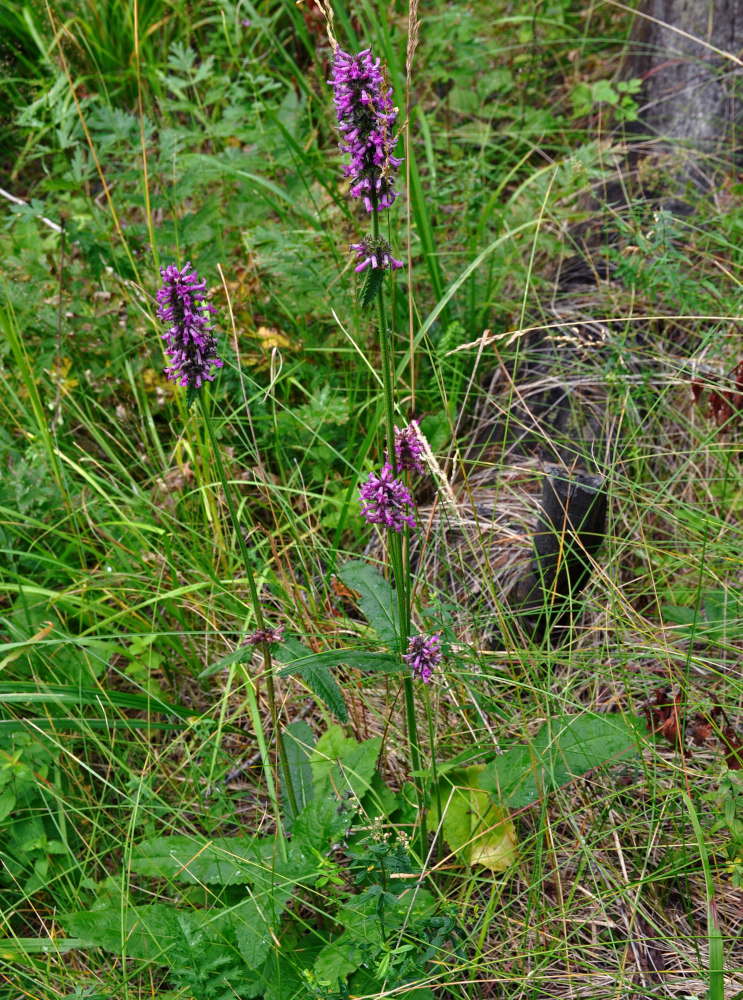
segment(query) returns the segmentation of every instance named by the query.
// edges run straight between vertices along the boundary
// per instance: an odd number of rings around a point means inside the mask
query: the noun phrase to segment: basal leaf
[[[274,838],[259,839],[247,837],[219,838],[205,844],[199,839],[181,835],[158,837],[135,848],[131,864],[134,871],[144,875],[198,884],[236,885],[255,882],[274,856],[276,849]]]
[[[369,960],[369,955],[374,952],[381,942],[381,930],[377,916],[373,911],[366,913],[352,907],[345,906],[339,915],[339,925],[346,928],[321,950],[315,962],[314,972],[320,981],[334,986]]]
[[[250,970],[257,971],[264,962],[273,944],[272,934],[278,926],[279,920],[288,901],[291,897],[292,892],[282,891],[266,895],[261,893],[260,898],[250,897],[229,911],[228,918],[235,934],[239,951]]]
[[[338,574],[344,584],[361,595],[359,605],[360,609],[381,640],[394,650],[399,649],[399,617],[397,597],[390,583],[372,566],[361,560],[355,560],[345,564]]]
[[[310,760],[316,797],[333,795],[341,796],[351,791],[360,798],[369,790],[382,743],[381,737],[375,737],[361,743],[345,737],[339,726],[332,726],[318,741]]]
[[[179,942],[182,936],[178,919],[180,915],[172,906],[156,903],[148,906],[128,907],[122,915],[118,907],[109,906],[103,909],[66,915],[60,919],[67,933],[80,939],[84,946],[102,948],[120,955],[125,951],[128,957],[148,960],[161,964],[167,964],[167,955]]]
[[[296,844],[299,850],[310,857],[315,850],[324,856],[331,846],[342,838],[352,821],[353,813],[347,809],[333,796],[324,795],[313,799],[304,809],[294,822],[292,844]]]
[[[432,825],[440,823],[439,803],[443,817],[443,834],[447,842],[464,864],[481,866],[497,872],[505,870],[517,860],[515,828],[506,812],[495,804],[489,794],[478,786],[478,778],[485,768],[483,764],[453,770],[440,779],[437,791],[432,797],[429,814]]]
[[[603,764],[637,752],[638,734],[644,732],[644,723],[638,717],[585,713],[577,716],[560,716],[544,724],[532,744],[512,748],[488,764],[479,778],[479,787],[492,793],[496,800],[512,809],[518,809],[538,801],[553,789],[561,786]]]

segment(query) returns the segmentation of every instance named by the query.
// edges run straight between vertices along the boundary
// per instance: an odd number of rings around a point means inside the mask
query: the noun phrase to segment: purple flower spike
[[[402,656],[410,668],[413,676],[428,684],[431,680],[434,672],[440,663],[443,655],[440,650],[441,640],[439,636],[435,635],[427,637],[422,634],[409,638],[408,652]]]
[[[386,462],[380,475],[371,472],[368,479],[360,488],[360,499],[362,506],[362,515],[370,524],[379,524],[400,532],[405,524],[415,529],[415,521],[412,512],[407,512],[406,507],[413,509],[413,500],[408,490],[402,481],[394,477],[392,467]]]
[[[389,269],[394,270],[403,267],[403,262],[392,257],[392,249],[390,244],[383,236],[374,237],[370,235],[357,244],[351,244],[349,249],[357,251],[357,259],[362,262],[354,269],[356,273],[363,272],[370,264],[373,269]]]
[[[163,323],[169,324],[169,328],[162,338],[166,341],[166,351],[172,363],[165,371],[168,378],[191,390],[199,389],[205,381],[213,381],[215,374],[210,368],[221,368],[224,362],[218,357],[216,340],[212,333],[214,327],[208,324],[210,314],[217,312],[205,299],[206,281],[199,281],[196,269],[192,270],[189,262],[180,271],[175,263],[160,269],[164,286],[157,292],[158,316]]]
[[[423,475],[426,469],[423,457],[424,453],[418,430],[418,421],[414,419],[407,427],[401,430],[395,426],[395,438],[394,443],[396,459],[398,470],[405,470]]]
[[[391,154],[392,139],[397,113],[391,101],[392,88],[385,88],[379,60],[372,57],[370,48],[355,56],[338,49],[335,53],[333,72],[334,99],[341,138],[340,148],[342,153],[350,153],[351,161],[344,169],[344,173],[351,181],[350,192],[354,197],[363,199],[367,212],[372,213],[375,201],[378,212],[392,205],[397,195],[393,188],[396,174],[402,160]]]

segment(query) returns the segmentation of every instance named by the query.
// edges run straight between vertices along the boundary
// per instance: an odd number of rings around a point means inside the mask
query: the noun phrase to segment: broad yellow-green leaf
[[[429,822],[437,827],[443,814],[442,827],[444,838],[462,863],[472,866],[480,866],[496,872],[505,871],[517,859],[516,836],[515,829],[507,811],[496,805],[489,793],[478,787],[478,779],[485,765],[473,765],[469,767],[454,769],[438,780],[438,795],[434,789],[429,810]]]

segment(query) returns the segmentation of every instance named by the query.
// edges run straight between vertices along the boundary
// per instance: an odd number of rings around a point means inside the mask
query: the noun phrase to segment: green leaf
[[[319,666],[332,667],[343,665],[360,670],[369,675],[385,675],[401,673],[403,668],[400,658],[390,653],[373,651],[356,648],[329,649],[316,654],[296,640],[288,639],[289,647],[293,652],[301,646],[306,654],[293,661],[278,672],[279,676],[291,675],[301,669],[306,659]],[[285,663],[290,653],[275,654],[275,658]]]
[[[385,269],[369,266],[366,271],[358,292],[358,298],[359,304],[362,308],[370,305],[379,293],[382,288],[386,271]]]
[[[381,737],[375,737],[361,743],[345,737],[339,726],[333,726],[319,739],[310,759],[316,798],[332,794],[342,795],[351,790],[360,798],[370,789],[382,742]]]
[[[147,730],[155,729],[168,730],[183,730],[189,728],[189,724],[184,722],[154,722],[149,719],[120,719],[60,717],[25,717],[21,719],[10,719],[0,720],[0,738],[21,732],[33,732],[34,734],[63,732],[69,730],[79,730],[83,732],[90,730],[132,730],[136,729]]]
[[[675,624],[684,625],[692,625],[697,615],[693,609],[687,607],[663,605],[661,610],[663,618]]]
[[[281,671],[282,675],[298,675],[304,680],[316,696],[344,723],[348,720],[347,708],[341,691],[325,662],[317,659],[325,654],[316,654],[297,639],[289,637],[277,651],[276,658],[283,663],[288,663],[287,667]]]
[[[135,849],[131,864],[132,870],[144,875],[182,881],[194,884],[210,884],[231,885],[254,883],[270,863],[276,849],[274,838],[259,839],[248,837],[219,838],[205,844],[203,840],[183,835],[175,835],[156,838],[141,844]]]
[[[284,741],[287,759],[299,814],[313,797],[312,772],[309,761],[315,741],[311,728],[304,720],[298,720],[288,725],[284,731]],[[290,820],[294,819],[286,791],[282,772],[281,777],[282,794],[285,813]]]
[[[431,825],[438,825],[441,820],[439,805],[443,814],[443,833],[447,842],[464,864],[481,866],[497,872],[504,871],[517,860],[515,829],[506,812],[495,804],[488,793],[478,786],[478,778],[485,769],[485,765],[473,765],[452,771],[440,779],[436,793],[432,795],[429,813]]]
[[[399,806],[401,800],[400,793],[395,792],[387,785],[379,772],[375,770],[371,783],[371,787],[364,797],[362,804],[362,811],[369,820],[380,815],[386,818],[391,816]]]
[[[247,662],[251,660],[254,653],[253,647],[242,645],[231,653],[221,659],[216,663],[209,666],[198,675],[199,679],[203,679],[209,677],[223,669],[234,664]]]
[[[693,632],[695,640],[712,640],[733,642],[743,637],[743,596],[740,591],[717,589],[705,594],[701,603],[696,610],[682,606],[666,605],[662,606],[663,619],[683,627],[674,631],[680,636],[690,637]]]
[[[308,997],[307,984],[301,971],[312,968],[317,957],[324,944],[317,941],[318,928],[313,927],[313,932],[289,948],[283,947],[281,952],[274,952],[270,955],[264,971],[264,976],[267,984],[263,994],[264,1000],[304,1000]]]
[[[0,794],[0,823],[2,823],[13,810],[16,804],[16,795],[14,791],[11,787],[7,787]]]
[[[512,809],[518,809],[539,801],[554,788],[562,786],[591,770],[608,762],[637,753],[638,736],[644,732],[644,723],[639,717],[586,713],[576,716],[559,716],[544,724],[531,745],[513,747],[488,764],[478,778],[479,787],[492,793],[495,800]]]
[[[399,617],[397,597],[393,588],[374,567],[361,560],[354,560],[344,565],[338,574],[344,584],[361,595],[359,608],[376,632],[380,639],[395,650],[399,649],[400,641]]]
[[[161,964],[167,964],[167,955],[177,944],[182,937],[178,919],[183,915],[170,906],[156,903],[149,906],[129,907],[124,910],[123,917],[119,908],[109,905],[104,909],[65,915],[60,919],[68,934],[79,938],[85,947],[100,947],[117,954],[125,952],[129,958],[145,959]]]
[[[323,948],[316,959],[314,969],[315,974],[321,982],[334,986],[369,960],[379,946],[382,940],[381,929],[377,915],[373,910],[367,913],[348,906],[343,908],[339,915],[338,924],[346,929]]]
[[[252,897],[246,900],[230,911],[229,922],[233,927],[240,953],[248,967],[253,971],[257,971],[264,962],[273,944],[271,932],[276,930],[282,913],[292,893],[284,891],[267,894],[261,893],[259,901]]]
[[[334,796],[315,797],[304,809],[294,822],[292,844],[296,844],[298,849],[309,856],[315,850],[322,855],[345,834],[353,818],[353,814],[349,809],[344,809]]]
[[[199,390],[197,387],[190,385],[187,387],[186,398],[186,407],[189,411],[198,394]]]

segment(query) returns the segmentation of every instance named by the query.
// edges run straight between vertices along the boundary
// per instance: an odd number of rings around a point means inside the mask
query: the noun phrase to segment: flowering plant
[[[369,523],[382,525],[401,533],[404,525],[415,528],[414,516],[406,508],[413,509],[413,500],[405,484],[394,476],[393,468],[386,462],[380,474],[370,473],[368,479],[360,488],[360,498],[362,506],[362,514]]]
[[[223,363],[217,352],[217,344],[212,332],[214,328],[209,322],[209,316],[217,311],[205,299],[206,281],[199,281],[197,272],[188,261],[181,270],[173,263],[161,269],[163,284],[157,294],[158,316],[162,322],[170,325],[163,337],[172,364],[164,370],[168,378],[189,389],[189,398],[206,382],[214,380],[215,374],[212,368],[221,368]]]
[[[435,635],[427,637],[419,634],[409,639],[408,652],[402,656],[411,669],[413,676],[418,678],[425,683],[430,683],[434,672],[440,663],[443,655],[440,649],[441,641],[439,636]]]
[[[367,212],[379,212],[391,206],[398,195],[393,186],[396,173],[402,161],[391,153],[393,130],[397,114],[391,101],[392,88],[385,86],[379,60],[372,57],[370,48],[354,56],[337,48],[335,55],[333,71],[334,100],[341,137],[340,150],[351,155],[350,163],[344,167],[345,176],[351,178],[351,196],[363,199]]]

